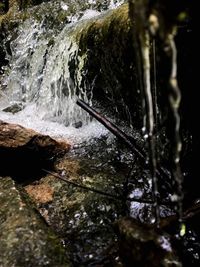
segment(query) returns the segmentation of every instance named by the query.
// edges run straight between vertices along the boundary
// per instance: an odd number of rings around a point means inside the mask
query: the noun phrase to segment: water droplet
[[[196,260],[200,260],[198,259],[200,258],[198,253],[194,253],[193,255]]]
[[[145,133],[146,131],[146,127],[142,127],[142,133]]]
[[[181,237],[185,235],[186,231],[186,225],[185,224],[181,224],[180,235]]]
[[[64,170],[62,170],[61,175],[62,176],[66,175],[66,171]]]
[[[151,216],[150,219],[150,223],[152,224],[156,223],[154,222],[156,221],[154,216]]]
[[[199,204],[200,203],[200,199],[197,199],[195,202],[195,204]]]
[[[177,194],[174,194],[170,196],[171,201],[173,202],[177,202],[179,198]]]
[[[177,157],[176,156],[175,161],[176,164],[179,163],[180,159],[181,158]]]

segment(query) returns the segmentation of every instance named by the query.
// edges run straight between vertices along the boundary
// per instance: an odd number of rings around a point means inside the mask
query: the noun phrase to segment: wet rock
[[[170,239],[170,236],[163,232],[159,232],[155,230],[155,228],[140,223],[134,219],[130,218],[123,218],[116,223],[116,227],[120,237],[120,254],[125,266],[129,267],[133,266],[144,267],[158,267],[156,266],[170,267],[174,266],[181,267],[182,265],[177,256]]]
[[[82,126],[82,122],[80,121],[76,122],[73,124],[74,129],[75,128],[81,128]]]
[[[27,192],[35,201],[35,202],[44,203],[52,202],[53,198],[54,189],[47,185],[46,186],[42,184],[35,185],[29,185],[25,187],[25,188]]]
[[[23,106],[21,103],[14,103],[14,104],[3,109],[4,112],[9,112],[14,114],[22,110],[23,110],[24,107]]]
[[[81,188],[68,184],[52,175],[48,175],[39,181],[25,187],[25,189],[34,201],[41,214],[54,231],[65,240],[66,247],[70,250],[70,258],[73,258],[75,266],[104,266],[117,266],[117,237],[113,229],[113,223],[124,211],[123,201],[103,195]],[[83,147],[85,152],[79,156],[72,151],[64,158],[55,164],[56,172],[63,176],[63,178],[71,182],[99,190],[103,192],[112,194],[114,196],[118,194],[117,188],[120,192],[120,186],[124,179],[123,174],[112,169],[109,163],[110,157],[113,156],[112,152],[106,157],[104,154],[104,164],[98,158],[94,159],[88,158],[92,155],[86,151],[86,146]],[[53,192],[51,201],[43,202],[43,198],[37,196],[34,192],[38,192],[39,188],[43,188],[44,192]],[[90,147],[96,155],[100,155],[95,150],[98,146],[93,143]],[[109,152],[105,149],[105,154]]]
[[[1,164],[0,171],[0,175],[7,175],[15,177],[19,182],[26,182],[28,176],[30,179],[38,177],[42,174],[42,169],[48,168],[53,168],[54,160],[69,151],[70,145],[64,142],[59,142],[55,140],[48,136],[42,135],[34,131],[15,124],[11,124],[0,121],[0,160]],[[29,170],[29,174],[27,174],[27,170]]]
[[[48,227],[44,221],[35,210],[30,200],[23,190],[16,186],[15,182],[10,177],[0,178],[0,207],[1,205],[0,215],[0,266],[6,267],[15,266],[24,266],[28,267],[33,266],[71,266],[66,257],[60,241],[57,237]]]

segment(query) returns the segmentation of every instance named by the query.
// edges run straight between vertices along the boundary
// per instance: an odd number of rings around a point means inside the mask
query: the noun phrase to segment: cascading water
[[[76,97],[82,98],[89,103],[91,99],[87,98],[86,91],[90,89],[81,86],[82,72],[84,57],[77,57],[78,48],[76,44],[70,37],[68,33],[70,29],[70,26],[65,27],[61,33],[55,38],[54,45],[49,44],[50,40],[43,38],[44,30],[41,26],[31,20],[29,20],[24,23],[22,32],[17,39],[11,43],[12,58],[10,63],[12,67],[9,75],[4,81],[8,89],[12,101],[23,101],[27,105],[31,103],[36,103],[39,112],[43,118],[57,121],[66,125],[72,124],[80,120],[85,124],[87,124],[89,120],[89,116],[78,108],[76,104]],[[74,77],[71,76],[70,69],[75,61],[77,61],[77,68],[74,72]]]
[[[11,52],[8,56],[9,62],[9,69],[6,70],[6,74],[2,83],[6,90],[2,92],[3,100],[1,98],[1,106],[2,108],[15,103],[23,104],[24,110],[10,117],[9,114],[1,113],[1,119],[9,121],[19,123],[37,130],[44,133],[48,132],[47,127],[50,128],[50,134],[62,136],[63,134],[58,134],[53,128],[64,128],[61,132],[65,132],[64,126],[70,126],[69,128],[88,125],[91,120],[90,116],[75,104],[78,97],[92,105],[92,84],[87,84],[83,78],[85,73],[84,64],[88,54],[80,55],[78,46],[71,33],[77,26],[78,18],[81,22],[101,13],[96,10],[88,9],[75,17],[75,15],[69,18],[70,23],[65,26],[59,33],[45,25],[46,22],[45,17],[41,20],[30,18],[20,25],[17,31],[17,38],[10,42],[10,48]],[[107,8],[115,8],[123,1],[109,1]],[[61,1],[61,9],[68,10],[68,5]],[[97,124],[99,129],[91,132],[108,132]],[[88,5],[95,5],[94,1],[88,1]],[[42,120],[45,126],[42,128]],[[56,126],[51,123],[56,123]]]
[[[138,161],[136,156],[123,148],[120,143],[114,144],[112,137],[108,136],[87,142],[80,146],[74,146],[71,157],[77,157],[71,166],[68,162],[63,161],[58,169],[63,175],[68,174],[68,169],[75,168],[75,177],[73,171],[68,178],[74,180],[78,171],[77,181],[110,192],[124,202],[124,195],[129,194],[129,215],[138,219],[143,222],[159,225],[159,220],[175,214],[173,208],[165,206],[170,200],[176,202],[181,226],[180,236],[185,236],[185,228],[182,220],[183,214],[183,182],[180,167],[180,153],[182,144],[180,137],[180,117],[179,113],[180,93],[177,83],[177,62],[174,35],[170,36],[169,48],[171,49],[169,84],[171,91],[169,95],[170,106],[174,125],[173,132],[174,136],[173,169],[174,182],[177,188],[176,193],[168,192],[168,181],[160,180],[160,173],[163,162],[158,161],[160,154],[159,146],[162,142],[157,128],[157,121],[156,117],[160,99],[156,94],[156,64],[155,41],[151,37],[152,32],[146,28],[146,22],[143,31],[136,22],[139,13],[132,18],[133,30],[133,41],[137,40],[134,45],[129,47],[131,41],[129,33],[126,29],[130,26],[126,21],[119,33],[117,31],[118,21],[115,15],[112,21],[107,20],[107,14],[100,16],[90,28],[86,44],[82,34],[87,25],[87,19],[100,14],[102,10],[111,9],[120,5],[124,1],[101,1],[103,8],[93,9],[100,1],[87,0],[82,2],[87,6],[83,11],[78,11],[66,16],[64,22],[56,29],[48,15],[39,15],[39,20],[31,15],[17,28],[15,37],[8,38],[5,45],[11,49],[8,56],[9,66],[4,72],[4,76],[1,80],[0,101],[0,109],[8,108],[17,103],[22,110],[14,114],[0,111],[0,119],[27,127],[52,136],[66,138],[77,143],[82,142],[90,138],[108,134],[107,130],[95,121],[91,121],[90,116],[75,104],[78,97],[91,105],[93,100],[93,86],[97,79],[97,83],[94,87],[94,95],[99,93],[101,98],[102,91],[98,92],[99,88],[107,91],[108,97],[120,99],[120,104],[126,107],[135,132],[134,123],[141,120],[139,114],[137,120],[132,120],[132,113],[124,100],[129,100],[129,94],[123,99],[127,89],[133,92],[131,100],[135,105],[137,114],[141,113],[140,105],[136,103],[138,91],[140,89],[144,104],[144,126],[145,132],[144,141],[138,131],[132,138],[147,155],[145,163]],[[68,234],[73,233],[71,241],[67,236],[65,245],[73,248],[78,267],[81,261],[88,263],[92,262],[92,266],[102,263],[102,255],[99,250],[103,249],[103,258],[107,247],[108,240],[116,237],[112,234],[107,236],[107,225],[118,218],[118,210],[120,216],[124,216],[126,208],[123,202],[122,207],[106,204],[104,198],[100,203],[97,194],[97,201],[92,195],[85,208],[83,204],[88,201],[80,192],[80,196],[68,186],[61,186],[64,195],[59,203],[58,198],[55,203],[51,203],[49,207],[45,204],[40,211],[51,226],[55,226],[56,231],[62,230],[65,236],[69,226]],[[40,8],[46,12],[46,5],[60,4],[63,13],[70,9],[69,2],[76,6],[79,1],[70,0],[54,1],[41,4]],[[127,20],[125,9],[119,9],[120,21]],[[131,57],[131,48],[135,48],[136,56],[132,55],[134,64],[127,59],[127,55]],[[66,201],[72,208],[72,214],[66,213],[71,209],[61,204]],[[126,171],[132,163],[132,167],[123,186]],[[77,194],[78,208],[74,206],[73,194]],[[122,45],[123,52],[113,50],[115,43],[118,48]],[[104,211],[112,216],[108,221],[104,215]],[[107,22],[104,29],[101,23],[102,17]],[[128,86],[134,84],[134,80],[139,80],[135,83],[137,90]],[[52,216],[46,215],[51,209],[55,209]],[[145,152],[145,143],[148,139],[150,144]],[[139,69],[135,77],[135,67],[138,63]],[[141,2],[129,0],[129,5]],[[109,28],[111,34],[107,35],[105,29]],[[84,168],[79,170],[79,158],[81,164]],[[104,38],[105,44],[101,42],[101,34]],[[111,83],[102,83],[103,78]],[[119,77],[123,72],[127,78]],[[118,108],[113,104],[110,109]],[[104,170],[109,175],[104,177]],[[94,63],[89,65],[92,57]],[[105,52],[104,47],[110,48]],[[84,170],[86,161],[88,165]],[[108,92],[110,88],[115,90]],[[132,130],[128,129],[128,135]],[[92,172],[90,177],[88,170]],[[126,82],[130,79],[131,83]]]

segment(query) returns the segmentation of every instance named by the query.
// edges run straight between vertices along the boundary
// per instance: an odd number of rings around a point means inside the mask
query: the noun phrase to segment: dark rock
[[[14,104],[3,109],[4,112],[9,112],[14,114],[22,110],[23,110],[24,107],[23,106],[21,103],[14,103]]]
[[[72,258],[75,266],[106,266],[113,267],[118,266],[117,238],[113,228],[113,223],[124,211],[124,206],[122,202],[94,192],[71,185],[51,175],[47,175],[38,181],[26,186],[25,189],[36,204],[39,211],[46,221],[57,234],[63,238],[70,253],[70,258]],[[56,172],[61,174],[67,180],[85,186],[109,193],[114,196],[118,195],[118,189],[120,192],[122,182],[124,181],[123,170],[116,171],[110,167],[109,163],[113,155],[112,151],[105,149],[103,160],[98,158],[100,153],[97,153],[98,147],[97,142],[91,142],[88,149],[85,144],[82,151],[81,147],[76,153],[80,152],[80,156],[71,151],[66,157],[59,160],[55,165]],[[91,159],[91,152],[97,155],[96,158]]]
[[[13,124],[10,124],[0,121],[0,160],[1,164],[0,171],[0,175],[7,175],[13,177],[20,182],[26,182],[28,176],[30,180],[39,177],[42,173],[42,169],[48,168],[53,168],[54,160],[58,157],[64,154],[69,151],[70,145],[67,143],[57,141],[48,136],[42,135],[30,129],[27,129],[21,126]],[[29,174],[27,174],[27,170],[29,170]]]
[[[163,232],[159,232],[151,226],[139,223],[139,222],[132,218],[122,218],[116,223],[116,227],[120,237],[120,253],[122,260],[127,267],[131,266],[144,267],[163,267],[170,267],[174,266],[181,267],[182,265],[179,260],[174,249],[169,235]]]
[[[83,122],[79,121],[73,124],[74,129],[75,128],[81,128],[82,127],[82,123]]]
[[[0,178],[0,207],[1,205],[0,215],[0,266],[6,267],[15,266],[24,266],[28,267],[33,266],[71,266],[71,265],[66,258],[64,251],[58,238],[50,229],[40,215],[35,210],[30,200],[23,190],[16,186],[15,182],[9,177]]]

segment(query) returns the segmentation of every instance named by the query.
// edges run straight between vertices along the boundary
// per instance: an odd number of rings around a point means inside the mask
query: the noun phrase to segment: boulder
[[[14,114],[22,110],[24,109],[22,108],[24,108],[22,103],[16,103],[12,104],[2,110],[5,112],[8,112]]]
[[[170,236],[166,232],[156,230],[155,228],[150,225],[143,224],[139,222],[132,218],[125,217],[120,219],[116,224],[117,231],[119,235],[120,239],[120,255],[124,264],[123,266],[129,267],[133,266],[144,267],[155,267],[159,266],[166,267],[181,267],[182,265],[179,259],[176,254],[176,250],[174,249],[172,241]]]
[[[66,245],[67,251],[70,251],[70,256],[75,266],[118,266],[117,238],[112,225],[114,221],[124,213],[124,203],[118,197],[121,191],[121,186],[124,180],[124,171],[122,168],[117,171],[110,165],[115,156],[111,147],[104,149],[103,156],[99,151],[103,149],[96,142],[90,140],[90,142],[79,148],[69,153],[65,157],[55,164],[56,173],[60,175],[66,180],[73,183],[73,185],[65,182],[57,177],[53,176],[52,173],[33,183],[25,186],[25,189],[38,208],[38,210],[56,234],[62,237]],[[86,187],[98,190],[102,192],[102,194],[86,189]],[[85,187],[85,189],[74,185],[76,184]],[[106,193],[113,195],[113,198],[107,196]]]
[[[0,207],[1,205],[0,215],[0,266],[6,267],[15,266],[27,266],[25,267],[34,266],[64,266],[66,267],[71,266],[67,259],[63,248],[59,239],[50,229],[42,218],[36,211],[33,205],[27,195],[20,187],[16,186],[15,182],[9,177],[0,178]]]
[[[54,163],[55,159],[69,151],[70,145],[64,142],[59,142],[55,140],[48,136],[40,134],[30,129],[27,129],[19,125],[11,124],[1,121],[0,122],[0,161],[1,165],[0,170],[0,175],[7,175],[11,176],[15,178],[21,182],[25,182],[27,178],[34,178],[39,177],[42,173],[42,169],[48,168],[53,168]]]

